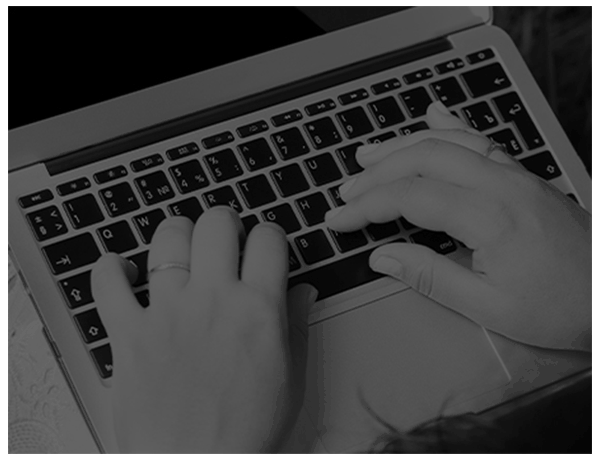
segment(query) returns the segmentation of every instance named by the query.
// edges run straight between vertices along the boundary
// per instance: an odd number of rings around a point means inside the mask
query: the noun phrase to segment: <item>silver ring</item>
[[[486,158],[490,156],[494,150],[499,150],[505,154],[507,154],[507,151],[503,144],[497,142],[492,139],[491,138],[490,143],[484,155]]]
[[[147,278],[150,279],[150,276],[154,273],[158,271],[170,269],[175,268],[184,270],[188,272],[189,274],[190,270],[190,266],[185,264],[170,262],[171,263],[166,263],[160,264],[154,267],[148,271],[148,273]]]

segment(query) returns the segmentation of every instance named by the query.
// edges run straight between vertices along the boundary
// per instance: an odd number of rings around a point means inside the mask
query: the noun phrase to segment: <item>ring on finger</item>
[[[189,273],[191,270],[189,265],[180,263],[172,262],[168,262],[170,263],[163,263],[156,266],[149,270],[147,275],[147,279],[149,280],[152,274],[158,271],[176,268],[177,269],[181,269],[186,271]]]
[[[493,140],[491,140],[486,152],[482,155],[487,158],[496,150],[498,150],[507,155],[507,151],[504,145]]]

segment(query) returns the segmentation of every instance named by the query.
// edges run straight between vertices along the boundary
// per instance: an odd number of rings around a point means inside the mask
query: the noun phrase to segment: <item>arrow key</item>
[[[97,309],[95,308],[79,314],[74,317],[77,325],[81,333],[83,338],[86,343],[92,343],[107,337],[106,331],[100,319]]]
[[[551,180],[561,175],[562,173],[552,155],[549,151],[544,151],[540,153],[521,160],[521,164],[528,170],[533,173],[546,180]]]
[[[72,309],[80,307],[90,303],[94,301],[91,290],[91,271],[87,271],[80,274],[59,281],[59,286],[64,297],[69,307]]]
[[[499,63],[494,63],[483,67],[481,67],[461,74],[462,79],[468,88],[473,98],[475,98],[510,87],[511,83],[502,67]]]

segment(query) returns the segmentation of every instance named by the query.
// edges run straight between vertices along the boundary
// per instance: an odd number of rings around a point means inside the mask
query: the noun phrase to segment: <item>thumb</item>
[[[91,279],[92,294],[102,320],[111,341],[116,343],[129,336],[130,331],[135,330],[139,325],[140,317],[143,310],[138,303],[132,291],[131,284],[137,277],[137,270],[133,264],[114,253],[109,253],[104,255],[97,261],[92,270]]]
[[[292,360],[296,370],[299,374],[298,377],[304,382],[308,349],[308,313],[316,301],[319,292],[315,288],[308,284],[301,284],[293,287],[288,293],[287,297],[289,332],[288,336]]]
[[[494,290],[485,280],[485,276],[462,266],[445,256],[439,254],[425,246],[409,243],[395,243],[382,246],[374,250],[370,257],[370,266],[374,271],[385,274],[401,281],[428,298],[465,316],[481,325],[493,324],[499,312],[493,306],[493,300],[498,297]]]

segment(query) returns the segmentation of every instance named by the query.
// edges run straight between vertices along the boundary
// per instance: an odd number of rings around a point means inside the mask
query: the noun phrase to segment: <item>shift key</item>
[[[84,233],[72,238],[58,242],[42,248],[44,254],[54,274],[58,275],[95,262],[101,255],[96,243],[90,233]]]

